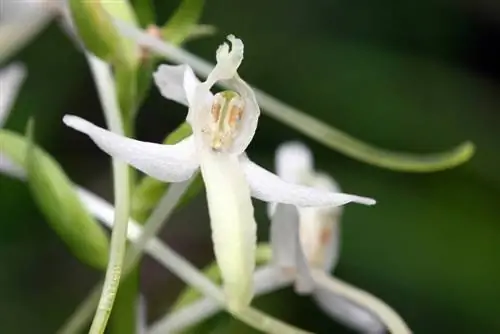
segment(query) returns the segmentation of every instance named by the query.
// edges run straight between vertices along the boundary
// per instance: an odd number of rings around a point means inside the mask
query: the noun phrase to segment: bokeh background
[[[500,6],[497,1],[323,0],[226,1],[209,0],[201,22],[217,26],[219,32],[215,36],[187,44],[188,49],[209,59],[224,36],[231,32],[244,39],[247,52],[240,73],[249,82],[296,107],[370,143],[395,150],[430,152],[446,149],[470,138],[477,146],[477,153],[469,163],[452,170],[429,174],[409,174],[384,170],[355,161],[316,143],[264,115],[248,154],[256,161],[272,169],[274,149],[285,140],[302,140],[312,148],[319,168],[334,176],[345,191],[375,197],[379,202],[373,209],[354,205],[346,207],[342,225],[342,254],[335,275],[380,297],[395,308],[417,333],[500,333],[500,182],[498,148],[500,141]],[[0,333],[53,333],[101,276],[78,262],[44,221],[25,184],[0,175]],[[26,62],[30,74],[6,127],[23,133],[28,117],[36,117],[36,140],[58,159],[72,179],[111,200],[110,160],[85,137],[62,126],[61,115],[71,112],[103,125],[103,117],[85,60],[55,22],[14,58]],[[161,234],[165,240],[200,267],[212,261],[209,226],[203,194],[188,207],[178,213]],[[351,333],[328,318],[307,298],[295,296],[291,288],[257,299],[257,305],[293,324],[318,333]],[[157,142],[184,120],[184,108],[163,99],[154,88],[138,116],[138,138]],[[148,299],[150,319],[161,315],[183,286],[182,282],[148,258],[142,266],[142,290]],[[223,315],[205,325],[206,333],[251,333],[246,326]],[[158,23],[163,23],[177,6],[179,1],[156,1]],[[261,238],[266,239],[268,226],[263,203],[256,203]]]

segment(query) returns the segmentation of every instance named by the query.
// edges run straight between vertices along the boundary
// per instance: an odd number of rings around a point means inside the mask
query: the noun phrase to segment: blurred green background
[[[495,1],[326,0],[222,1],[208,0],[201,22],[217,26],[218,35],[187,44],[189,49],[212,61],[215,48],[229,32],[245,40],[245,60],[239,73],[251,84],[363,140],[389,149],[422,152],[443,150],[470,138],[478,148],[473,160],[453,170],[430,174],[405,174],[384,170],[357,162],[329,150],[264,115],[248,154],[256,161],[272,169],[274,149],[284,140],[303,140],[313,149],[318,167],[336,178],[344,191],[375,197],[379,202],[373,209],[355,205],[346,207],[342,228],[342,255],[335,275],[376,295],[395,308],[416,333],[500,333],[500,182],[500,159],[497,147],[500,143],[500,7]],[[0,333],[54,333],[101,275],[78,263],[45,222],[33,202],[26,185],[0,175]],[[71,112],[103,125],[103,117],[85,60],[55,22],[15,58],[26,62],[30,74],[6,127],[23,133],[28,116],[36,116],[38,141],[59,160],[71,178],[109,199],[112,193],[109,159],[85,137],[62,126],[61,115]],[[161,234],[165,240],[199,266],[212,261],[209,227],[203,194],[191,206],[181,211]],[[295,296],[291,288],[257,300],[257,305],[293,324],[318,333],[351,333],[327,318],[308,298]],[[138,118],[137,133],[141,140],[158,141],[183,121],[185,111],[180,105],[164,100],[154,87]],[[182,282],[148,258],[142,267],[142,289],[149,303],[149,317],[155,319],[182,289]],[[250,328],[223,315],[206,324],[208,333],[250,333]],[[164,23],[179,2],[156,1],[158,23]],[[267,237],[268,223],[263,204],[255,202],[262,240]]]

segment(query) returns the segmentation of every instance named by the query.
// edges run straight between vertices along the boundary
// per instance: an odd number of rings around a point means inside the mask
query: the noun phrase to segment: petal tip
[[[77,116],[71,115],[65,115],[62,120],[65,125],[78,131],[82,132],[86,132],[86,131],[88,127],[88,122],[84,120]]]

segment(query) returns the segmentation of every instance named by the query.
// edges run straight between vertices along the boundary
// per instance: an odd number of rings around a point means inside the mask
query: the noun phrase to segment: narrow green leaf
[[[77,197],[73,185],[60,166],[51,156],[40,148],[30,144],[26,138],[7,130],[0,130],[0,151],[17,164],[26,170],[29,181],[29,185],[35,201],[50,225],[65,243],[73,254],[83,262],[93,267],[100,269],[106,268],[108,257],[109,243],[107,235],[101,225],[90,216]]]
[[[132,214],[133,218],[142,223],[149,215],[168,188],[168,184],[157,180],[148,176],[145,176],[136,188],[133,195],[132,204]],[[190,125],[186,122],[184,122],[164,140],[164,144],[172,145],[177,143],[186,138],[193,133]],[[181,199],[177,207],[178,208],[182,207],[191,201],[203,188],[203,181],[200,174],[197,174],[195,179]]]
[[[183,0],[176,11],[161,30],[163,39],[164,39],[174,44],[181,44],[185,39],[191,35],[193,28],[197,25],[202,13],[204,5],[204,0]]]

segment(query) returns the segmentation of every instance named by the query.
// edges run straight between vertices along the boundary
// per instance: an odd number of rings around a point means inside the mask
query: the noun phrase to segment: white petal
[[[244,110],[241,118],[239,121],[239,127],[238,134],[234,140],[231,150],[231,153],[236,154],[241,154],[245,151],[252,140],[256,131],[260,114],[260,109],[254,93],[252,89],[245,81],[240,78],[237,73],[233,78],[226,82],[231,85],[244,101]]]
[[[376,203],[374,199],[349,194],[337,193],[316,189],[309,187],[285,182],[277,176],[252,162],[243,155],[240,159],[248,182],[252,192],[252,196],[261,200],[268,202],[275,202],[295,205],[304,207],[311,206],[338,206],[353,202],[368,205],[372,205]]]
[[[300,226],[300,237],[302,248],[311,266],[322,269],[329,272],[336,266],[338,260],[340,245],[340,221],[342,210],[341,206],[335,207],[309,207],[299,208]],[[316,173],[310,181],[309,185],[315,188],[330,191],[339,191],[339,187],[331,177],[321,173]]]
[[[256,226],[249,188],[237,157],[204,149],[201,153],[200,166],[206,189],[211,224],[215,255],[222,274],[226,294],[230,307],[238,307],[249,304],[253,296],[252,277],[255,265],[256,237]]]
[[[200,82],[189,65],[179,65],[175,66],[167,65],[160,65],[157,70],[153,75],[156,84],[162,95],[166,98],[188,106],[193,103],[195,89]]]
[[[243,60],[244,48],[243,42],[239,39],[234,37],[233,35],[229,35],[227,38],[231,44],[231,51],[228,44],[226,43],[221,44],[216,52],[216,57],[217,63],[212,71],[208,76],[204,84],[208,86],[209,90],[218,80],[227,80],[233,78],[237,72],[237,70]]]
[[[315,287],[315,283],[311,275],[311,266],[305,254],[300,241],[300,236],[297,231],[296,238],[296,242],[300,245],[296,249],[295,253],[296,261],[297,274],[296,275],[295,289],[296,293],[301,294],[307,294],[312,293]]]
[[[87,121],[75,116],[65,115],[63,121],[66,125],[88,135],[102,150],[112,156],[124,161],[150,176],[166,182],[178,182],[186,180],[190,178],[196,170],[198,166],[198,162],[192,137],[190,137],[175,145],[165,145],[143,142],[118,135],[98,127]]]
[[[270,230],[270,240],[272,252],[272,261],[274,265],[286,275],[288,272],[289,276],[295,276],[296,264],[296,258],[297,248],[300,246],[298,242],[299,224],[299,218],[297,209],[294,206],[285,204],[278,204],[271,221]]]
[[[6,1],[2,0],[0,3],[2,16],[0,23],[0,63],[23,47],[38,33],[48,24],[56,12],[54,7],[39,1]],[[14,8],[10,8],[8,14],[4,8],[6,4],[12,4]]]
[[[6,121],[12,106],[18,94],[20,87],[26,76],[26,69],[23,65],[19,64],[14,64],[0,70],[0,129]]]
[[[203,141],[203,134],[206,130],[207,120],[211,118],[210,111],[213,103],[208,103],[206,98],[214,84],[222,80],[228,80],[232,78],[237,74],[237,70],[243,59],[243,42],[231,35],[227,37],[231,43],[232,47],[230,52],[228,43],[221,44],[216,53],[217,63],[204,82],[196,86],[188,113],[187,119],[193,129],[193,133],[197,139],[197,145],[200,147],[209,147],[209,144]]]
[[[371,333],[385,333],[384,327],[386,327],[388,333],[412,334],[411,330],[399,314],[388,305],[381,300],[367,292],[329,275],[322,271],[316,270],[312,270],[312,275],[316,283],[317,289],[314,294],[322,309],[333,317],[338,316],[338,320],[343,321],[347,324],[364,332]]]
[[[314,173],[314,160],[311,152],[307,146],[299,142],[287,142],[279,146],[276,151],[275,160],[276,174],[285,181],[299,184],[304,182],[304,178]]]
[[[338,295],[327,289],[317,288],[313,296],[318,305],[327,315],[350,328],[363,333],[385,333],[385,327],[375,315],[345,298]]]

